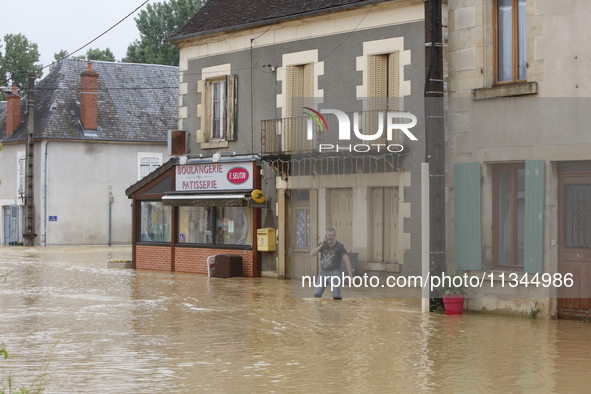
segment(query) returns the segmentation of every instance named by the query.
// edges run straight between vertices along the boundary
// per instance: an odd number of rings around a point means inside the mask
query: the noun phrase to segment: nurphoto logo
[[[377,114],[377,131],[372,134],[364,134],[360,127],[360,123],[361,116],[359,112],[354,112],[352,123],[349,115],[341,110],[333,109],[323,109],[317,111],[309,107],[302,107],[309,112],[304,112],[309,118],[307,121],[307,140],[313,140],[314,136],[313,130],[314,122],[317,124],[321,132],[329,132],[328,124],[323,114],[332,114],[336,116],[338,123],[338,137],[339,141],[351,141],[351,130],[353,130],[354,136],[359,139],[365,141],[375,141],[382,137],[385,128],[387,141],[392,141],[394,138],[394,130],[401,130],[411,141],[417,141],[417,137],[409,130],[417,124],[417,120],[416,116],[410,113],[400,112],[387,112],[385,115],[382,111]],[[403,146],[397,143],[391,144],[387,144],[375,143],[371,144],[365,143],[352,145],[321,143],[319,146],[319,152],[333,151],[366,152],[376,147],[379,152],[381,148],[393,153],[398,153],[403,151]],[[404,119],[410,119],[409,123],[398,123]]]

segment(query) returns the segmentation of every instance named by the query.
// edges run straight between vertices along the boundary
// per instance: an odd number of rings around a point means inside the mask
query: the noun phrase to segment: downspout
[[[44,198],[43,207],[43,246],[46,247],[47,245],[47,220],[48,216],[47,212],[48,208],[48,146],[51,139],[47,139],[45,143],[44,150],[44,171],[43,178],[44,176],[43,183],[43,200]]]
[[[112,206],[114,202],[114,199],[112,191],[112,186],[109,186],[109,230],[108,228],[109,240],[108,245],[112,247]]]

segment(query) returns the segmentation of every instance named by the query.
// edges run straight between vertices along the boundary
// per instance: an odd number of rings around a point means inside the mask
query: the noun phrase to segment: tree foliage
[[[20,34],[8,34],[4,36],[4,53],[2,53],[2,47],[0,44],[0,86],[5,86],[16,85],[20,93],[24,93],[28,85],[28,73],[33,71],[36,78],[40,78],[42,74],[42,65],[37,63],[40,57],[37,44],[29,41],[24,35]]]
[[[179,50],[171,44],[163,41],[168,37],[179,30],[199,9],[204,2],[203,0],[169,0],[171,1],[161,3],[149,4],[145,10],[140,11],[139,16],[135,19],[137,27],[140,33],[140,40],[136,40],[128,46],[126,56],[122,61],[138,63],[159,64],[178,66],[179,58]]]
[[[73,56],[70,58],[77,59],[87,60],[106,61],[115,62],[116,60],[115,56],[109,47],[104,50],[89,48],[85,55]],[[54,54],[55,61],[50,67],[50,71],[54,69],[60,61],[68,57],[68,53],[66,50],[62,50]]]

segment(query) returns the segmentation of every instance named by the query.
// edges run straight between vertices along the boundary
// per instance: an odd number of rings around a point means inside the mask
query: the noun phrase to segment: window
[[[389,110],[397,108],[396,101],[388,98],[395,98],[399,97],[399,72],[398,51],[393,53],[373,55],[369,55],[369,97],[371,100],[370,109],[387,109]]]
[[[235,75],[227,75],[220,78],[214,78],[206,80],[205,86],[207,99],[206,104],[205,121],[204,125],[205,135],[208,141],[236,140],[235,126],[236,120],[236,97],[237,79]]]
[[[214,245],[251,245],[250,226],[250,209],[243,207],[190,207],[184,206],[179,208],[178,243],[190,243]]]
[[[496,0],[495,9],[495,26],[496,24],[495,45],[496,67],[497,68],[496,81],[500,83],[523,81],[527,79],[527,58],[526,35],[526,0]]]
[[[163,205],[159,200],[158,202],[141,202],[140,209],[140,224],[139,241],[152,242],[170,242],[171,238],[171,207]]]
[[[19,196],[24,196],[25,192],[25,170],[26,158],[22,155],[18,160],[18,192]]]
[[[525,166],[523,162],[513,164],[502,164],[494,166],[493,179],[493,264],[498,267],[509,268],[524,266],[525,215]]]
[[[139,166],[138,171],[138,180],[140,180],[158,168],[162,163],[162,153],[142,152],[138,152],[138,162]]]
[[[396,111],[399,107],[398,103],[399,91],[399,71],[398,52],[391,53],[372,55],[368,57],[369,64],[368,97],[369,103],[368,107],[369,111],[364,114],[361,120],[362,127],[365,133],[371,135],[380,129],[380,123],[383,125],[386,119],[384,111]],[[398,133],[394,134],[393,141],[387,141],[387,132],[383,132],[380,138],[371,142],[379,144],[399,143]],[[383,118],[380,122],[380,115]]]
[[[283,144],[284,151],[289,152],[309,151],[311,148],[311,143],[306,134],[307,130],[306,123],[307,119],[303,118],[303,111],[305,107],[314,107],[314,101],[313,95],[314,87],[313,79],[314,67],[312,63],[297,65],[291,65],[287,67],[287,114],[288,120],[286,124],[284,139]]]
[[[210,127],[211,139],[224,139],[226,136],[225,124],[226,120],[226,83],[225,79],[220,81],[215,81],[211,83],[212,94],[211,105],[211,122]]]

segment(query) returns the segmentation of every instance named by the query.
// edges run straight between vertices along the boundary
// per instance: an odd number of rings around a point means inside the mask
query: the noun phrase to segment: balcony
[[[323,114],[326,124],[320,120],[316,120],[309,116],[305,116],[265,120],[261,121],[261,154],[266,155],[285,155],[318,153],[371,152],[388,152],[387,147],[402,143],[405,134],[399,130],[394,130],[391,140],[386,140],[387,110],[371,110],[369,111],[351,112],[346,114],[350,122],[350,139],[339,140],[339,125],[336,114]],[[353,131],[356,124],[360,133],[370,136],[378,132],[381,122],[382,128],[381,137],[374,139],[359,139]],[[395,118],[393,123],[408,123],[408,119],[399,120]]]

